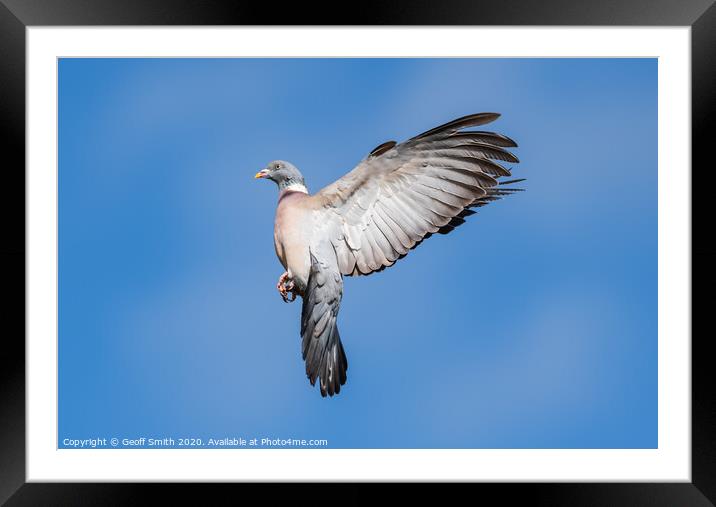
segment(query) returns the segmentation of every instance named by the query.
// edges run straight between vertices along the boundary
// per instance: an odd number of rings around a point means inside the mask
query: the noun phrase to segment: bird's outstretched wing
[[[399,144],[389,141],[378,146],[353,170],[312,196],[312,205],[318,214],[321,233],[330,237],[337,256],[340,272],[346,275],[363,275],[382,270],[404,256],[433,233],[447,233],[464,222],[466,217],[475,213],[471,210],[517,190],[504,185],[522,180],[500,182],[500,178],[511,176],[510,171],[495,160],[517,164],[518,158],[505,149],[518,146],[510,138],[492,132],[463,130],[492,122],[500,116],[496,113],[479,113],[460,118],[430,130]]]
[[[302,353],[306,366],[306,372],[311,384],[315,385],[316,378],[320,379],[320,391],[322,396],[338,394],[342,385],[346,383],[348,365],[336,322],[342,296],[343,281],[334,257],[323,255],[318,258],[310,251],[311,268],[306,289],[303,296],[301,323]]]

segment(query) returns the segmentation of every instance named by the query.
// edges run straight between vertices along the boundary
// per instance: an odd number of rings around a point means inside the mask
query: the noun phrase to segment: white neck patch
[[[284,187],[283,191],[294,191],[303,193],[308,194],[308,192],[307,188],[303,185],[299,183],[295,183],[288,186]]]

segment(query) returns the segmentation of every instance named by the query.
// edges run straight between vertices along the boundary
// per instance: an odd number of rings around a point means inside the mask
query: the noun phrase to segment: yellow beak
[[[255,179],[259,179],[264,178],[267,176],[267,172],[264,170],[257,172],[254,177]]]

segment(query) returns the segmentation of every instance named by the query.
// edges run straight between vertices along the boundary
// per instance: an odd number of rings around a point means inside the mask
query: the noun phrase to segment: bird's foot
[[[277,288],[283,300],[288,303],[293,302],[296,298],[297,292],[294,281],[289,276],[288,272],[284,272],[280,277],[277,284]]]

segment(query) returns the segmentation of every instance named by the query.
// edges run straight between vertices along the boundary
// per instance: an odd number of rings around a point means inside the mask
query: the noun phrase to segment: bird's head
[[[256,179],[268,179],[274,181],[278,186],[280,190],[290,190],[301,191],[307,193],[307,190],[303,176],[295,166],[288,162],[277,160],[271,162],[263,169],[254,175]]]

